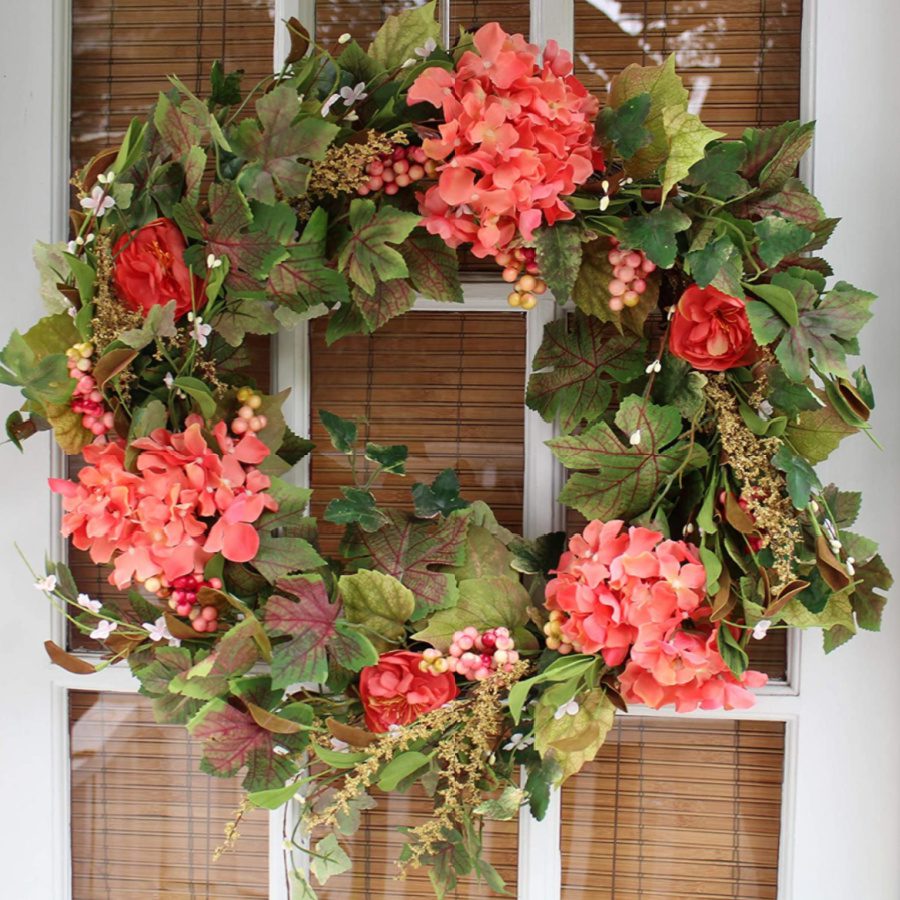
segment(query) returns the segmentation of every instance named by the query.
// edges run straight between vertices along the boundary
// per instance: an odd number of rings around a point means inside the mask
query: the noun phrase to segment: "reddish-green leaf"
[[[409,270],[410,279],[415,289],[425,297],[441,301],[463,303],[463,295],[458,273],[458,262],[456,252],[437,236],[428,234],[422,230],[416,230],[407,239],[401,248],[401,252]]]
[[[169,690],[199,699],[209,699],[229,693],[229,679],[245,674],[257,661],[260,655],[256,638],[259,623],[252,616],[236,624],[215,643],[213,652],[186,672],[175,675]]]
[[[431,611],[452,605],[457,600],[458,590],[455,577],[435,570],[439,567],[462,565],[465,557],[465,543],[468,521],[464,516],[447,518],[434,523],[426,523],[394,509],[388,513],[390,521],[375,533],[356,532],[356,544],[348,552],[362,567],[375,569],[395,577],[414,593],[416,601],[416,612],[413,618],[420,618]]]
[[[226,256],[233,270],[240,270],[256,278],[265,276],[271,267],[285,252],[280,243],[264,231],[252,232],[248,230],[253,218],[246,200],[237,185],[232,182],[212,184],[209,191],[209,215],[212,222],[207,222],[193,206],[183,201],[174,208],[173,215],[186,235],[206,242],[205,252],[218,257]]]
[[[601,422],[579,435],[558,438],[548,442],[551,449],[568,469],[591,471],[576,473],[570,477],[560,497],[561,501],[576,509],[588,518],[612,519],[619,518],[630,519],[647,510],[665,480],[681,468],[704,464],[706,455],[697,445],[692,448],[688,440],[681,438],[681,416],[676,408],[644,402],[637,394],[624,399],[614,421],[630,442],[623,444],[607,423]]]
[[[160,94],[154,113],[154,124],[165,146],[174,157],[184,157],[200,142],[200,130],[194,121],[188,116],[164,94]]]
[[[357,287],[353,288],[353,302],[361,313],[369,331],[374,331],[392,319],[410,310],[415,303],[415,293],[406,278],[399,278],[386,281],[378,281],[371,296]]]
[[[633,334],[619,334],[613,326],[605,325],[595,318],[576,312],[570,327],[563,319],[545,325],[543,341],[531,365],[535,373],[529,379],[525,403],[540,414],[547,422],[558,418],[562,433],[569,433],[584,421],[590,424],[597,420],[607,408],[612,395],[610,381],[626,382],[639,377],[643,370],[646,340]]]

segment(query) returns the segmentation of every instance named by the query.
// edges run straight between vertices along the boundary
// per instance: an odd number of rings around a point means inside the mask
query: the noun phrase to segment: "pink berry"
[[[641,265],[643,261],[642,254],[637,252],[632,251],[625,256],[625,261],[628,266],[635,268]]]
[[[368,186],[371,191],[377,191],[383,188],[384,183],[384,179],[380,176],[374,176],[369,179]]]
[[[202,607],[201,616],[208,621],[212,621],[218,619],[218,610],[212,605]]]
[[[216,577],[214,577],[209,580],[209,586],[216,590],[221,590],[222,586],[222,580]]]
[[[622,300],[625,306],[629,307],[633,307],[637,305],[639,301],[639,296],[636,292],[629,290],[623,295]]]
[[[245,419],[237,418],[231,423],[231,430],[236,434],[240,435],[245,433],[248,429],[248,423]]]
[[[637,279],[632,282],[631,286],[632,290],[638,294],[643,294],[646,290],[646,282],[642,279]]]
[[[82,419],[82,425],[87,429],[91,430],[96,422],[96,418],[91,415],[85,415]]]
[[[112,429],[114,425],[114,414],[111,412],[106,412],[103,416],[102,421],[104,425],[107,429]]]
[[[95,383],[94,378],[88,375],[84,375],[79,378],[77,388],[83,394],[88,394],[93,390]]]
[[[396,176],[392,168],[386,168],[381,176],[384,183],[387,184],[393,182]]]
[[[96,422],[90,429],[95,436],[99,436],[105,434],[107,430],[106,426],[101,422]]]
[[[199,616],[193,620],[191,624],[194,630],[201,633],[207,630],[209,624],[207,620]]]
[[[361,196],[365,196],[372,192],[368,185],[363,185],[357,189],[357,193]]]
[[[400,188],[407,187],[411,183],[409,175],[404,173],[400,173],[402,174],[398,174],[395,180],[395,184]]]
[[[392,155],[392,159],[395,161],[405,160],[407,151],[405,146],[399,145],[394,148]]]
[[[608,260],[612,266],[618,266],[622,264],[623,258],[623,254],[619,251],[613,250],[608,253]]]
[[[620,312],[625,307],[621,298],[622,297],[612,296],[608,302],[609,309],[615,312]]]
[[[655,271],[656,267],[655,263],[645,258],[641,264],[641,268],[643,272],[648,274]]]
[[[397,194],[399,190],[399,186],[394,182],[386,184],[384,190],[385,194],[391,196]]]
[[[617,277],[624,282],[631,282],[635,276],[635,269],[629,265],[619,266]]]
[[[613,297],[618,297],[624,294],[627,288],[624,282],[618,279],[614,279],[609,283],[608,290]]]
[[[427,161],[427,155],[422,147],[414,147],[410,149],[410,156],[416,163],[423,164]]]
[[[366,170],[368,174],[375,176],[380,176],[384,171],[384,164],[379,160],[375,160],[369,164]]]
[[[412,182],[420,180],[425,176],[425,170],[420,164],[414,164],[409,169],[408,174]]]

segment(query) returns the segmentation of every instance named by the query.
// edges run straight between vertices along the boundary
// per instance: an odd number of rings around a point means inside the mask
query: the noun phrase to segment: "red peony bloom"
[[[113,248],[115,260],[113,278],[117,294],[127,307],[146,316],[152,307],[165,305],[174,299],[176,303],[175,317],[183,316],[192,309],[192,284],[193,288],[193,303],[199,310],[206,302],[202,280],[192,275],[183,259],[186,243],[183,235],[173,221],[161,217],[135,231],[122,235]]]
[[[676,307],[670,330],[669,349],[672,354],[685,360],[698,370],[709,371],[721,371],[756,362],[758,349],[751,332],[744,300],[730,296],[711,286],[704,288],[692,284],[682,295]]]
[[[359,692],[365,711],[366,727],[373,732],[387,732],[391,725],[409,725],[422,715],[440,707],[457,696],[458,689],[452,673],[433,674],[419,669],[423,658],[422,654],[408,651],[393,651],[381,655],[377,664],[363,669],[360,677]]]

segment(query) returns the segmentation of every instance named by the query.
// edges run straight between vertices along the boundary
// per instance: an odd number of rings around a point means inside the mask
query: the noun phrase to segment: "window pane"
[[[432,814],[432,801],[417,787],[408,793],[386,795],[376,790],[371,792],[379,807],[363,814],[360,830],[343,845],[353,861],[353,871],[328,881],[325,887],[315,887],[320,900],[380,900],[391,897],[406,900],[435,900],[427,869],[412,869],[404,880],[398,880],[399,870],[395,862],[407,839],[399,829],[423,824]],[[484,857],[497,868],[507,884],[508,896],[517,897],[517,857],[518,827],[517,820],[502,822],[486,820],[483,835]],[[455,900],[484,900],[492,894],[484,884],[467,877],[452,895]]]
[[[156,725],[149,701],[139,695],[75,691],[69,693],[72,863],[73,900],[164,897],[183,898],[268,898],[268,812],[252,809],[241,819],[236,847],[213,862],[214,850],[224,842],[224,826],[232,820],[242,798],[239,780],[214,778],[198,771],[200,749],[182,726]]]
[[[772,722],[670,719],[618,715],[616,725],[596,760],[567,782],[562,791],[562,820],[563,900],[620,900],[658,898],[668,900],[702,897],[708,900],[772,900],[776,899],[784,752],[784,724]]]
[[[352,481],[348,457],[333,450],[317,413],[324,409],[346,418],[361,419],[360,438],[382,444],[406,444],[410,451],[406,477],[388,476],[375,483],[376,496],[387,506],[410,507],[410,485],[416,481],[430,481],[445,468],[457,469],[465,499],[487,501],[504,527],[521,531],[524,452],[525,319],[523,313],[451,312],[415,312],[393,320],[372,335],[343,338],[327,349],[325,343],[326,319],[313,319],[310,331],[312,438],[317,447],[311,463],[312,513],[320,518],[320,534],[325,552],[335,555],[342,530],[321,520],[325,505]]]
[[[625,0],[613,3],[602,0],[575,0],[575,45],[576,71],[592,91],[603,94],[610,78],[630,64],[657,65],[674,51],[678,68],[691,95],[691,109],[701,115],[707,125],[735,137],[746,127],[773,125],[799,116],[802,0]]]

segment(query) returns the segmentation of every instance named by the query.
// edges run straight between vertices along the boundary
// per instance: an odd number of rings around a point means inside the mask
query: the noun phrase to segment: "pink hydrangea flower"
[[[426,228],[453,247],[470,242],[475,256],[491,256],[509,247],[515,239],[530,241],[536,228],[575,215],[563,199],[604,165],[602,154],[593,144],[598,102],[572,74],[572,57],[551,40],[545,49],[542,64],[538,64],[539,49],[519,35],[508,35],[496,22],[480,28],[473,37],[475,50],[462,54],[453,72],[437,67],[424,70],[407,93],[410,104],[424,102],[441,109],[444,122],[438,129],[440,136],[426,140],[422,146],[429,157],[440,163],[438,183],[418,197]]]
[[[89,552],[94,563],[114,563],[110,580],[119,590],[157,576],[170,583],[179,576],[202,572],[204,565],[216,551],[235,563],[251,561],[258,551],[259,537],[252,525],[267,510],[277,510],[278,504],[267,492],[271,480],[255,467],[269,455],[269,449],[253,434],[245,434],[239,441],[229,437],[224,421],[213,428],[214,448],[208,445],[199,417],[191,416],[183,432],[173,433],[162,428],[132,443],[137,450],[136,473],[125,469],[125,446],[120,442],[87,446],[83,452],[88,465],[78,473],[78,482],[50,479],[51,489],[63,497],[63,534],[72,538],[75,547]]]
[[[582,533],[573,536],[546,590],[546,607],[566,614],[561,628],[564,640],[580,652],[600,653],[609,667],[625,666],[619,678],[625,699],[657,708],[673,703],[678,711],[720,708],[746,708],[754,702],[748,688],[764,685],[767,676],[748,670],[740,680],[733,675],[717,649],[719,623],[710,622],[706,596],[706,573],[695,548],[686,542],[666,540],[662,534],[643,527],[625,528],[621,520],[607,522],[591,521]]]

